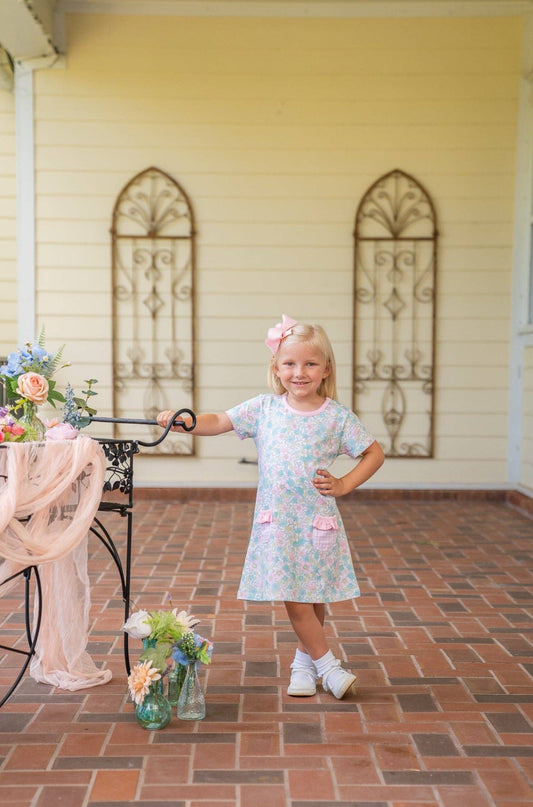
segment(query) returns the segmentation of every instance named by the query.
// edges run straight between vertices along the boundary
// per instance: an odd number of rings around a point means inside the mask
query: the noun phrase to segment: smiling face
[[[297,409],[312,411],[323,403],[324,398],[317,393],[322,381],[330,374],[330,369],[321,350],[310,342],[282,343],[276,358],[275,372],[287,394],[287,400],[290,405]]]

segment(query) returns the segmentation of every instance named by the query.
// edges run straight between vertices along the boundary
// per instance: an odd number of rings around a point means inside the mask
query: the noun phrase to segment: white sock
[[[330,668],[333,662],[335,662],[335,658],[331,650],[328,650],[328,652],[320,658],[313,661],[315,667],[319,676],[322,677],[326,671]]]
[[[306,653],[301,651],[297,647],[294,658],[294,662],[300,667],[314,667],[312,657]]]

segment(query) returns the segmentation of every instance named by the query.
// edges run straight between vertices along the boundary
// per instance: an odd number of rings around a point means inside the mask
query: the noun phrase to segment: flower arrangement
[[[0,443],[5,442],[20,442],[25,432],[24,427],[20,426],[10,413],[10,412],[8,407],[0,407]]]
[[[77,436],[79,429],[89,424],[91,415],[95,414],[96,410],[89,406],[89,399],[96,394],[91,387],[97,382],[95,378],[85,381],[87,389],[82,391],[85,398],[76,397],[68,383],[65,396],[56,389],[56,382],[53,376],[57,371],[70,365],[69,361],[61,364],[64,345],[54,353],[46,350],[44,328],[37,341],[25,343],[23,347],[10,353],[5,364],[0,367],[0,382],[5,387],[8,404],[4,413],[0,415],[0,430],[3,435],[0,442],[5,439],[20,441],[44,439],[45,433],[45,426],[37,416],[35,408],[47,402],[57,409],[56,403],[63,403],[63,419],[56,418],[47,424],[46,437],[50,439],[71,439]]]
[[[196,633],[189,631],[184,635],[182,639],[173,646],[172,657],[176,664],[186,666],[194,661],[197,665],[201,663],[206,664],[210,664],[213,648],[213,644]]]
[[[213,646],[210,641],[201,637],[192,630],[200,621],[192,615],[175,608],[169,611],[152,611],[140,610],[132,614],[122,628],[130,637],[143,640],[143,650],[138,663],[133,669],[128,678],[129,693],[136,705],[141,705],[152,684],[162,679],[171,672],[175,665],[187,666],[191,662],[210,664]]]

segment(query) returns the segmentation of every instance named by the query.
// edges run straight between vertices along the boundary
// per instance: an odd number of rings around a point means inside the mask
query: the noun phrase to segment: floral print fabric
[[[285,396],[260,395],[226,411],[240,440],[252,437],[258,450],[259,478],[253,526],[237,598],[251,600],[277,600],[301,602],[334,602],[359,596],[359,590],[343,525],[334,497],[321,495],[311,483],[318,469],[327,469],[339,455],[358,456],[375,441],[351,410],[328,398],[315,412],[301,412],[290,407]]]

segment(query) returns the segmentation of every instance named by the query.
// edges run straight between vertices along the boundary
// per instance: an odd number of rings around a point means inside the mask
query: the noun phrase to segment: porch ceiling
[[[0,4],[0,43],[14,61],[23,61],[50,56],[57,52],[54,40],[54,15],[56,0],[3,0]]]

